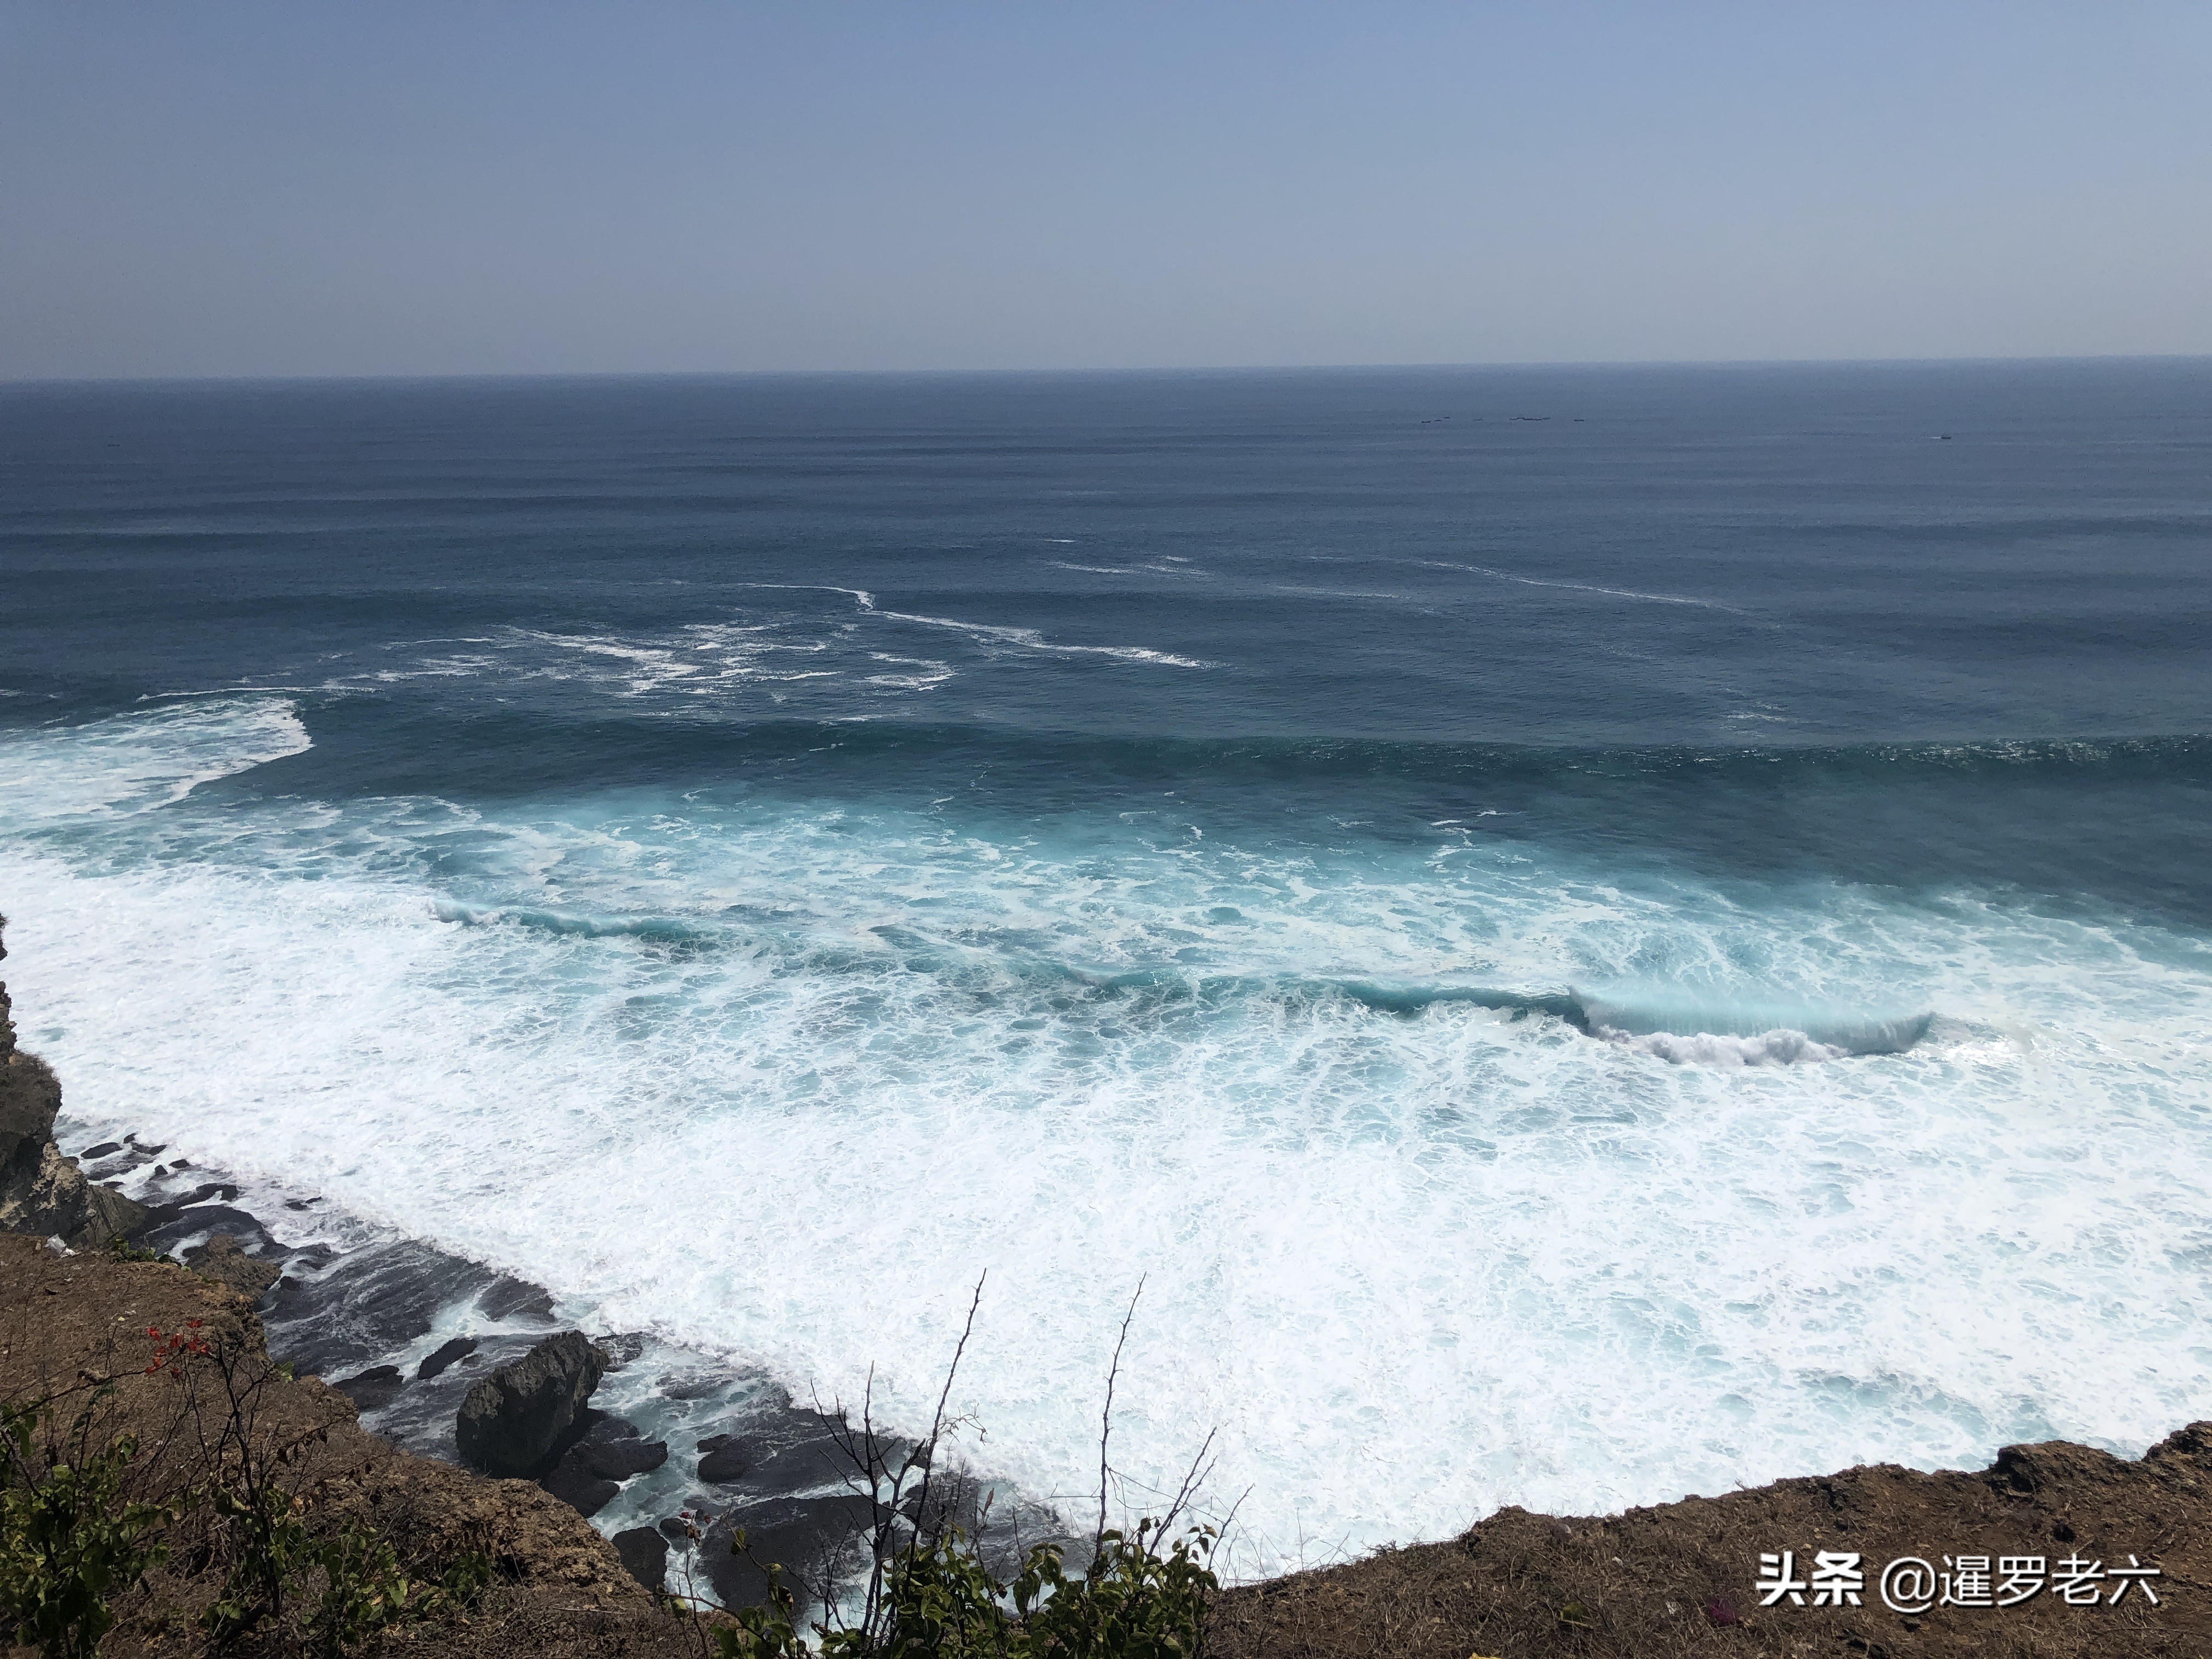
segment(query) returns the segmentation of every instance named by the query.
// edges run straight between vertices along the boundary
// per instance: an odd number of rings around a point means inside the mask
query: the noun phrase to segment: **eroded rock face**
[[[464,1401],[456,1420],[457,1446],[466,1461],[490,1473],[506,1476],[532,1476],[544,1472],[557,1456],[607,1366],[607,1356],[574,1330],[545,1339],[520,1360],[501,1367],[476,1383]]]
[[[58,1236],[74,1249],[102,1249],[115,1237],[131,1235],[146,1224],[147,1211],[120,1194],[88,1181],[74,1160],[63,1156],[52,1141],[52,1127],[61,1103],[61,1088],[53,1073],[42,1060],[17,1048],[4,985],[0,985],[0,1231]]]

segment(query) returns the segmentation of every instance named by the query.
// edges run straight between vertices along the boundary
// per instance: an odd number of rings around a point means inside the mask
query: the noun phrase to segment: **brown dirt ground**
[[[465,1549],[491,1556],[497,1577],[472,1613],[403,1629],[385,1639],[391,1650],[422,1657],[527,1651],[556,1659],[616,1654],[699,1659],[703,1645],[694,1629],[662,1612],[623,1567],[611,1546],[573,1510],[529,1481],[491,1480],[403,1452],[359,1428],[352,1402],[313,1377],[273,1383],[264,1393],[252,1431],[265,1450],[282,1448],[281,1483],[307,1498],[311,1532],[363,1521],[398,1546],[403,1559],[433,1571]],[[120,1262],[99,1255],[58,1255],[33,1237],[0,1234],[0,1401],[57,1398],[64,1423],[104,1384],[112,1391],[97,1405],[96,1438],[133,1433],[140,1443],[129,1495],[158,1502],[202,1480],[210,1465],[199,1439],[228,1413],[205,1403],[191,1408],[179,1379],[143,1370],[152,1352],[147,1327],[177,1332],[197,1318],[211,1342],[262,1357],[260,1327],[244,1297],[175,1265]],[[120,1620],[100,1647],[103,1656],[192,1656],[210,1650],[196,1617],[218,1594],[224,1566],[189,1518],[171,1529],[172,1555],[118,1601]],[[246,1638],[227,1651],[248,1656],[279,1644]]]
[[[1449,1543],[1382,1552],[1364,1561],[1230,1590],[1218,1604],[1211,1632],[1214,1659],[1674,1659],[1674,1656],[1826,1659],[2093,1659],[2212,1656],[2212,1422],[2197,1423],[2131,1462],[2066,1442],[2006,1449],[1986,1472],[1927,1474],[1881,1465],[1594,1519],[1560,1520],[1508,1508]],[[2131,1588],[2118,1606],[2069,1607],[2047,1591],[2016,1608],[1942,1607],[1907,1619],[1881,1606],[1875,1582],[1883,1563],[1917,1555],[1942,1570],[1944,1555],[2081,1555],[2118,1567],[2130,1553],[2160,1569],[2155,1608]],[[1799,1577],[1816,1551],[1858,1552],[1869,1567],[1863,1607],[1759,1607],[1759,1556],[1787,1549],[1796,1552]],[[1740,1622],[1722,1626],[1705,1609],[1717,1598]]]

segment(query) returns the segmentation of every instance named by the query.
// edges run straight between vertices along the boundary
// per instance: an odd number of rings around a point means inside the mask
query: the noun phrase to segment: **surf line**
[[[1006,641],[1021,647],[1049,654],[1102,656],[1112,659],[1192,669],[1211,669],[1221,665],[1139,646],[1093,646],[1055,643],[1046,640],[1039,629],[1015,626],[988,624],[882,610],[869,591],[830,585],[747,582],[742,586],[759,589],[833,592],[850,596],[860,611],[888,620],[971,634]]]
[[[1741,608],[1705,599],[1619,589],[1596,585],[1532,578],[1492,568],[1442,561],[1425,560],[1415,562],[1426,568],[1461,571],[1522,585],[1577,591],[1642,601],[1711,609],[1735,615],[1751,615]]]

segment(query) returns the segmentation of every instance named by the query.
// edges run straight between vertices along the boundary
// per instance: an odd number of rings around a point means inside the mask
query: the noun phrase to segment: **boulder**
[[[593,1474],[565,1458],[538,1483],[544,1490],[587,1518],[596,1514],[617,1495],[621,1483]]]
[[[702,1455],[697,1468],[698,1479],[710,1484],[721,1484],[738,1480],[761,1460],[737,1435],[716,1435],[699,1441],[698,1449]]]
[[[279,1267],[246,1255],[235,1238],[228,1234],[216,1233],[202,1244],[185,1253],[185,1264],[204,1278],[226,1285],[257,1303],[282,1275]]]
[[[605,1367],[605,1356],[577,1331],[568,1331],[544,1340],[520,1360],[498,1368],[475,1383],[464,1401],[456,1419],[457,1446],[465,1460],[489,1473],[504,1476],[534,1476],[549,1470],[564,1448]]]
[[[665,1442],[646,1442],[633,1425],[620,1419],[591,1412],[586,1432],[567,1449],[552,1471],[539,1482],[550,1492],[589,1516],[612,1500],[623,1480],[660,1467],[669,1456]]]
[[[478,1346],[478,1340],[473,1337],[456,1337],[447,1341],[421,1362],[416,1373],[418,1381],[434,1378],[454,1364],[474,1353]]]
[[[871,1501],[866,1494],[846,1493],[774,1499],[725,1513],[708,1526],[699,1548],[699,1559],[718,1601],[732,1609],[758,1605],[766,1600],[769,1582],[763,1567],[773,1563],[782,1567],[782,1582],[788,1586],[812,1584],[832,1579],[865,1559],[870,1528],[875,1518]],[[742,1554],[732,1550],[736,1528],[745,1531],[748,1547]]]
[[[338,1382],[331,1386],[351,1401],[359,1411],[367,1412],[380,1409],[396,1397],[404,1385],[404,1379],[398,1367],[387,1364],[373,1368],[350,1378]]]
[[[659,1593],[665,1587],[668,1540],[653,1528],[639,1527],[615,1534],[611,1540],[626,1569],[647,1589]]]

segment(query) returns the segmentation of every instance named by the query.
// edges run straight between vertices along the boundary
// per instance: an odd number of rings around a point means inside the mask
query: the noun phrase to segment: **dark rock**
[[[88,1148],[76,1156],[82,1160],[99,1158],[124,1150],[124,1143],[113,1141],[106,1141]]]
[[[219,1232],[185,1255],[185,1264],[204,1277],[226,1285],[257,1303],[282,1275],[281,1267],[246,1255],[234,1237]]]
[[[648,1590],[658,1592],[665,1588],[668,1540],[653,1528],[634,1528],[615,1534],[611,1540],[626,1569]]]
[[[118,1152],[94,1160],[89,1153],[82,1155],[80,1160],[88,1173],[104,1181],[125,1175],[150,1163],[151,1159],[137,1149],[125,1146]]]
[[[434,1378],[456,1362],[473,1353],[478,1346],[477,1339],[471,1337],[456,1337],[447,1341],[420,1364],[416,1375],[419,1381]]]
[[[362,1413],[377,1410],[390,1403],[404,1385],[404,1378],[398,1367],[387,1364],[375,1367],[333,1385],[337,1391],[346,1395]]]
[[[131,1200],[88,1181],[75,1160],[64,1157],[52,1140],[52,1127],[61,1103],[61,1088],[52,1070],[36,1057],[15,1049],[3,988],[0,987],[0,1030],[5,1032],[4,1052],[0,1054],[0,1230],[61,1237],[68,1246],[80,1249],[100,1249],[114,1237],[133,1237],[144,1228],[148,1212]]]
[[[683,1543],[691,1538],[692,1524],[681,1516],[664,1517],[658,1524],[658,1529],[663,1536],[673,1542]]]
[[[836,1568],[849,1566],[862,1552],[872,1516],[871,1501],[860,1493],[771,1499],[727,1511],[707,1529],[699,1553],[718,1600],[731,1609],[758,1605],[766,1598],[767,1578],[760,1564],[780,1564],[786,1585],[819,1583],[833,1577]],[[747,1554],[733,1556],[731,1547],[734,1527],[742,1527],[747,1534]]]
[[[497,1475],[532,1475],[550,1468],[604,1372],[606,1358],[579,1332],[570,1331],[544,1340],[520,1360],[499,1368],[471,1387],[456,1419],[457,1445],[465,1460]]]
[[[674,1372],[662,1374],[656,1383],[656,1391],[665,1398],[679,1401],[694,1401],[715,1396],[728,1387],[729,1378],[726,1373],[716,1371],[685,1374]]]
[[[169,1249],[196,1234],[222,1231],[258,1249],[273,1248],[273,1242],[251,1213],[223,1204],[200,1204],[185,1207],[161,1205],[149,1212],[143,1241],[155,1249]]]
[[[624,1421],[620,1436],[597,1446],[580,1444],[571,1455],[584,1455],[593,1468],[610,1480],[628,1480],[632,1475],[647,1475],[668,1461],[668,1443],[664,1440],[647,1440]]]
[[[620,1370],[640,1357],[644,1350],[646,1337],[637,1333],[605,1334],[595,1340],[596,1345],[610,1356],[607,1369],[611,1371]]]
[[[176,1170],[185,1170],[192,1167],[188,1159],[181,1158],[173,1161],[171,1167]]]
[[[644,1440],[635,1427],[619,1418],[602,1418],[566,1455],[564,1461],[577,1463],[607,1479],[623,1480],[660,1468],[668,1459],[666,1442]]]
[[[621,1481],[662,1466],[668,1455],[665,1442],[645,1442],[633,1425],[618,1418],[586,1411],[583,1433],[562,1454],[556,1467],[539,1482],[548,1492],[570,1504],[589,1516],[612,1498]]]
[[[710,1484],[722,1484],[735,1480],[760,1461],[752,1448],[745,1446],[738,1436],[718,1435],[698,1443],[702,1454],[697,1470],[698,1479]]]
[[[805,1415],[793,1413],[793,1420],[735,1436],[718,1436],[701,1443],[702,1470],[711,1458],[717,1470],[734,1470],[719,1476],[722,1483],[739,1478],[751,1492],[762,1496],[794,1496],[841,1483],[851,1467],[834,1440],[827,1432],[810,1432],[813,1426]]]
[[[605,1506],[619,1492],[619,1483],[574,1468],[565,1462],[538,1482],[546,1492],[573,1507],[587,1518]]]
[[[516,1316],[548,1320],[553,1317],[550,1293],[539,1287],[508,1276],[502,1276],[483,1291],[477,1298],[477,1308],[487,1317],[500,1322]]]
[[[446,1309],[472,1297],[484,1278],[480,1267],[416,1242],[395,1241],[350,1251],[319,1277],[288,1277],[271,1294],[263,1312],[271,1352],[304,1371],[329,1376],[374,1361],[429,1334]]]
[[[286,1209],[295,1212],[303,1212],[322,1200],[319,1198],[287,1200]]]

